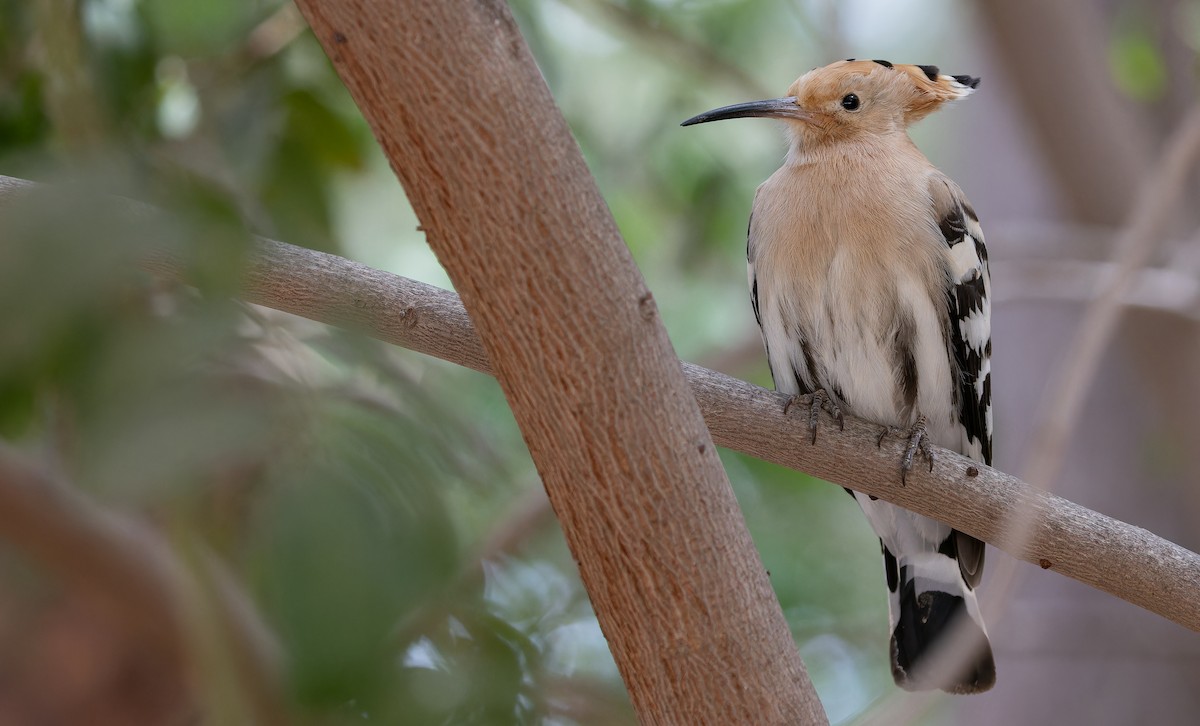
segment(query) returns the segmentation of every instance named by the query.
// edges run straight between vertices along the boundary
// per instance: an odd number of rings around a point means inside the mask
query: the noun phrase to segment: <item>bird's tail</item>
[[[939,552],[928,552],[912,557],[901,556],[886,563],[896,572],[888,572],[889,584],[896,583],[890,598],[891,642],[891,667],[896,684],[908,690],[938,689],[957,694],[979,693],[990,689],[995,683],[995,668],[991,650],[974,591],[964,580],[956,560]]]

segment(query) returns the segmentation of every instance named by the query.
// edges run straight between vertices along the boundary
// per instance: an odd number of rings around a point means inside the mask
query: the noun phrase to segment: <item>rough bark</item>
[[[824,723],[822,712],[700,414],[647,289],[504,2],[392,0],[303,1],[298,3],[403,183],[432,247],[458,289],[533,456],[639,717],[645,723]]]

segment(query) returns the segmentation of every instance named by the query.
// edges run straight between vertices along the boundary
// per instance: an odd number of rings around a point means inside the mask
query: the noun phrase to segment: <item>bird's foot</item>
[[[844,415],[837,403],[833,401],[824,389],[819,389],[811,394],[795,395],[791,396],[784,407],[783,412],[785,416],[794,404],[803,403],[809,407],[808,424],[812,444],[816,444],[820,409],[824,409],[838,422],[840,430],[844,430]]]
[[[931,446],[927,432],[927,420],[924,415],[920,415],[915,423],[907,432],[890,426],[884,426],[877,440],[877,447],[881,446],[884,439],[890,435],[901,436],[907,439],[908,443],[901,461],[901,486],[905,486],[908,473],[912,468],[915,459],[918,452],[925,456],[929,464],[929,471],[932,472],[936,458]]]

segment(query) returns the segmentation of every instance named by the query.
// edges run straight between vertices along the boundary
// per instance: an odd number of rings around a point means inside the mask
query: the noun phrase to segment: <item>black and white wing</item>
[[[969,202],[954,183],[942,177],[932,179],[931,190],[938,227],[949,249],[951,279],[947,296],[948,328],[947,341],[952,367],[957,373],[957,389],[952,395],[961,435],[959,451],[973,459],[991,466],[993,424],[991,402],[990,356],[991,352],[990,305],[990,282],[987,253],[979,220]],[[977,585],[982,575],[985,545],[980,541],[956,530],[953,538],[962,575],[972,587]]]
[[[991,343],[990,308],[990,282],[987,253],[981,226],[974,210],[956,186],[944,179],[935,179],[935,209],[940,230],[950,252],[952,281],[947,295],[949,324],[948,344],[952,360],[958,371],[958,388],[954,396],[958,422],[962,430],[961,453],[990,466],[992,461],[992,418],[990,365]]]

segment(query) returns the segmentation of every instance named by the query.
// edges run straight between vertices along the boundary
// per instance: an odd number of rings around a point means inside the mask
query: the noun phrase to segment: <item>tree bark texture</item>
[[[822,723],[826,722],[700,413],[649,293],[508,10],[499,0],[302,0],[298,4],[376,135],[417,212],[431,246],[457,288],[532,454],[642,723]]]

